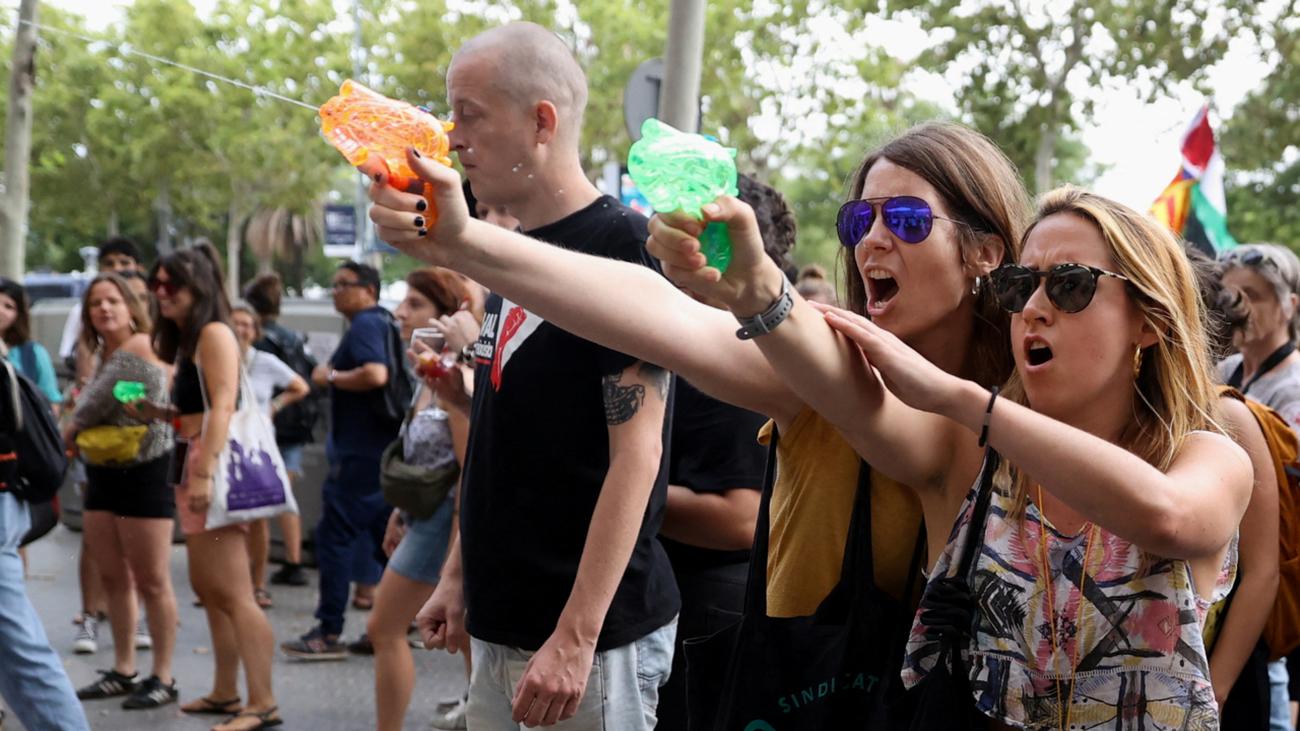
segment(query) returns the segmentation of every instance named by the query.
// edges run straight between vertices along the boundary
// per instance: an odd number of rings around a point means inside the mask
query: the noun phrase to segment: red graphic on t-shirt
[[[495,390],[500,390],[501,384],[501,374],[504,363],[503,351],[508,343],[516,334],[526,321],[528,314],[522,307],[514,306],[507,313],[498,336],[493,361],[493,365],[491,373],[491,381]]]

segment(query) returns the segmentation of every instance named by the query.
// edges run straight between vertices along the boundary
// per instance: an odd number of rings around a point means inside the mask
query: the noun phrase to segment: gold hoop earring
[[[1140,374],[1141,366],[1142,366],[1143,354],[1142,348],[1140,344],[1135,346],[1135,349],[1133,361],[1133,375],[1136,380]]]

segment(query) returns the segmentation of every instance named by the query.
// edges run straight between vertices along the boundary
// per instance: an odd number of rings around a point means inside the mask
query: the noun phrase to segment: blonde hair
[[[148,303],[139,297],[123,277],[115,273],[105,272],[97,275],[86,289],[82,297],[81,328],[79,339],[86,348],[93,352],[100,346],[100,335],[95,331],[91,317],[90,297],[95,286],[101,283],[111,283],[120,293],[131,319],[133,332],[148,332],[152,326]]]
[[[1191,432],[1208,429],[1223,432],[1217,421],[1217,401],[1203,306],[1195,276],[1181,244],[1171,232],[1152,218],[1116,202],[1070,185],[1046,193],[1040,200],[1035,221],[1025,233],[1026,241],[1038,223],[1051,216],[1066,213],[1088,221],[1100,231],[1119,272],[1129,279],[1126,289],[1157,336],[1156,342],[1142,351],[1141,364],[1134,381],[1136,395],[1132,420],[1116,443],[1160,470],[1168,470]],[[1005,461],[996,477],[998,486],[1014,491],[1015,514],[1022,517],[1030,487],[1027,477]],[[1003,397],[1024,405],[1029,405],[1019,372],[1013,372],[1002,391]]]

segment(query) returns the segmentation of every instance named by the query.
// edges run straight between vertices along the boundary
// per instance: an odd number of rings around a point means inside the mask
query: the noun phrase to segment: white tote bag
[[[212,499],[206,518],[205,529],[209,530],[274,516],[286,512],[298,513],[298,509],[283,460],[275,440],[273,426],[269,416],[259,407],[241,361],[239,378],[240,404],[230,419],[226,444],[219,457],[213,476]],[[209,405],[201,368],[196,363],[205,406],[204,427],[206,431]]]

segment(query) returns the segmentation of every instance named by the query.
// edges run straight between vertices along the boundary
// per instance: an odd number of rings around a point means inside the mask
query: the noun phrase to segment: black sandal
[[[181,707],[181,711],[188,714],[205,715],[228,715],[234,713],[239,713],[243,710],[241,705],[241,699],[237,697],[224,701],[216,700],[210,697],[202,697]],[[191,704],[202,704],[196,707]]]
[[[278,706],[274,706],[260,713],[254,711],[246,710],[231,716],[219,726],[224,726],[244,717],[257,718],[259,721],[258,725],[239,730],[241,731],[258,731],[282,725],[283,719],[277,716]],[[215,731],[217,727],[213,727],[213,731]]]

